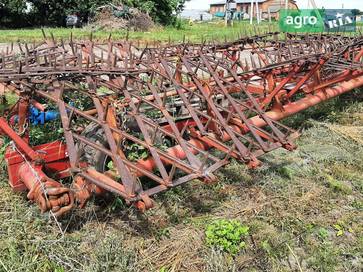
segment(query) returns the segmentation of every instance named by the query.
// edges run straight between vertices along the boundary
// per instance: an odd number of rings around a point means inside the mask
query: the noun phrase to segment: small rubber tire
[[[110,160],[110,157],[101,151],[97,150],[90,146],[83,143],[79,143],[78,146],[78,154],[83,162],[87,162],[90,166],[94,167],[97,171],[103,173],[108,170],[107,165]],[[82,133],[82,136],[93,142],[98,144],[108,149],[108,145],[104,135],[104,131],[100,125],[92,123],[92,124],[88,125]]]

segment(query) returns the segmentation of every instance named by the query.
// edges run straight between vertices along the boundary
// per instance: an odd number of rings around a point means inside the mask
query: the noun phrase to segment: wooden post
[[[228,26],[228,0],[226,0],[225,7],[225,26]]]
[[[261,17],[260,19],[259,7],[258,0],[256,0],[256,12],[257,16],[256,14],[257,22],[259,25],[260,23],[260,21]]]
[[[254,4],[253,4],[254,2],[255,1],[251,0],[251,4],[250,15],[250,24],[253,24],[253,12]]]
[[[268,7],[268,13],[269,23],[271,23],[271,16],[270,7]]]

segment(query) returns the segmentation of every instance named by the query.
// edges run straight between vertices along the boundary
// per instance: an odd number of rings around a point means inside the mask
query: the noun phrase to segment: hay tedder
[[[10,184],[14,191],[28,191],[28,198],[39,205],[42,212],[50,211],[54,216],[61,216],[76,207],[84,207],[90,198],[112,192],[142,211],[153,206],[152,196],[195,179],[207,183],[216,182],[215,172],[234,159],[254,169],[260,165],[259,157],[278,148],[295,149],[294,140],[299,134],[279,121],[329,99],[363,86],[363,37],[332,34],[301,35],[297,34],[266,33],[223,44],[212,43],[138,46],[128,41],[115,41],[97,42],[92,40],[61,42],[45,37],[45,42],[40,44],[15,44],[3,49],[0,58],[0,94],[4,104],[8,93],[16,94],[17,101],[3,108],[0,118],[0,134],[7,137],[9,144],[5,153]],[[32,145],[31,129],[41,128],[58,121],[61,136],[43,144]]]

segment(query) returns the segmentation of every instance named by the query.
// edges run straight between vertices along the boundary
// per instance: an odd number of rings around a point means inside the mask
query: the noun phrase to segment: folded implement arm
[[[133,203],[142,210],[152,207],[151,196],[194,179],[199,179],[208,183],[216,180],[214,173],[233,158],[253,168],[260,166],[258,158],[271,151],[281,147],[292,151],[295,147],[293,141],[298,135],[294,130],[281,124],[280,120],[333,97],[363,85],[362,63],[363,47],[363,37],[346,37],[335,35],[286,35],[282,40],[278,32],[222,44],[181,44],[139,49],[127,41],[98,43],[92,41],[57,44],[54,40],[48,40],[43,44],[35,46],[20,45],[20,52],[8,52],[1,57],[0,81],[3,90],[17,93],[19,100],[14,106],[6,110],[0,121],[0,132],[8,136],[14,143],[6,154],[10,183],[14,189],[36,191],[38,194],[29,194],[29,198],[41,206],[42,211],[51,210],[58,216],[67,212],[76,204],[83,207],[91,196],[112,192],[124,198],[127,203]],[[59,118],[64,134],[58,141],[39,146],[31,147],[29,139],[29,125],[41,125]],[[64,185],[60,181],[72,177],[71,185]],[[45,173],[50,175],[55,179],[49,179]],[[23,175],[30,171],[34,175]]]

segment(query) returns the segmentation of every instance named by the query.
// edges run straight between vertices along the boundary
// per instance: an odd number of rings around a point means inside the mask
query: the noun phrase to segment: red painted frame
[[[60,179],[65,178],[71,176],[69,171],[70,167],[67,150],[65,144],[59,141],[54,142],[45,144],[34,147],[33,150],[39,154],[44,162],[44,170],[50,173],[56,179]],[[8,147],[5,154],[5,159],[7,163],[8,167],[9,183],[11,187],[14,191],[28,191],[27,187],[23,184],[19,177],[18,171],[21,165],[25,163],[24,158],[18,151],[12,149],[12,147]]]

